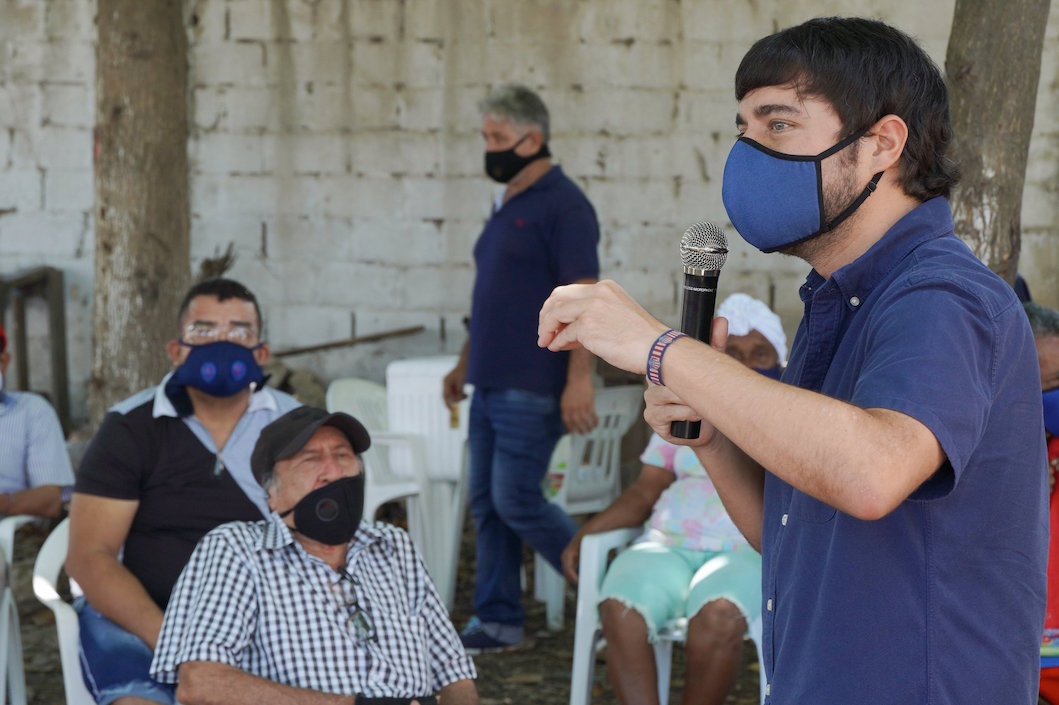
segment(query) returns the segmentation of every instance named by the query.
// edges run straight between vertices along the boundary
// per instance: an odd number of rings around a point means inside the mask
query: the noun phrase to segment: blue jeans
[[[80,635],[80,656],[83,679],[90,693],[99,705],[108,705],[119,698],[131,696],[155,701],[164,705],[176,705],[174,685],[154,681],[148,675],[153,653],[147,644],[136,636],[125,630],[96,611],[82,596],[75,600],[74,605],[79,617]]]
[[[470,478],[469,505],[476,529],[475,612],[482,622],[522,625],[524,618],[521,600],[522,543],[526,543],[561,572],[560,555],[576,531],[576,524],[564,511],[544,499],[541,484],[557,441],[564,432],[557,399],[516,389],[476,389],[472,399],[469,423]]]

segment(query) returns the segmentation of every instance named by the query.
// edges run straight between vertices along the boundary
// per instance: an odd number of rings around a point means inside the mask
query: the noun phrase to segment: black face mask
[[[488,176],[499,183],[507,183],[529,164],[539,159],[551,156],[547,144],[543,144],[536,154],[526,157],[516,154],[515,149],[528,137],[528,133],[518,140],[510,149],[485,152],[485,170]]]
[[[284,517],[293,512],[294,516],[294,530],[313,540],[326,545],[339,545],[347,543],[353,538],[363,515],[364,499],[364,472],[357,475],[338,479],[311,492],[304,497],[292,508],[278,515]]]

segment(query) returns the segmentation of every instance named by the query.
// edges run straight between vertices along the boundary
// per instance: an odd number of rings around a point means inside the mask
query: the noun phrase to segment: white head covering
[[[776,349],[780,364],[785,364],[787,352],[786,339],[780,318],[763,302],[743,293],[734,293],[723,302],[717,311],[717,315],[726,318],[729,324],[729,335],[747,335],[753,330],[760,332]]]

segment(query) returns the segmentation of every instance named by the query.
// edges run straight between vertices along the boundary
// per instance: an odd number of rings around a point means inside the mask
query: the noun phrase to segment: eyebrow
[[[214,327],[218,325],[218,322],[213,320],[197,319],[189,323],[189,326],[207,326]],[[227,324],[232,327],[238,327],[253,328],[253,323],[248,321],[234,320]]]
[[[756,117],[765,117],[777,114],[796,116],[802,114],[797,109],[790,105],[786,104],[764,104],[756,107],[753,112]],[[747,124],[741,113],[737,113],[735,123],[737,127],[741,127]]]

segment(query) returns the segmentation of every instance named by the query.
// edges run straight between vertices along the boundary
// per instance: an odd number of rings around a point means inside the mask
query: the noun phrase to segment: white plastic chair
[[[599,591],[611,551],[623,548],[642,533],[642,529],[637,527],[620,529],[584,536],[581,545],[571,686],[570,705],[586,705],[590,702],[596,651],[602,635],[598,609]],[[658,679],[659,705],[667,705],[670,685],[672,646],[674,642],[684,643],[686,633],[686,619],[681,618],[670,622],[660,628],[654,650]],[[750,620],[747,637],[753,641],[757,649],[760,673],[761,703],[765,701],[766,684],[761,645],[762,622],[759,613]]]
[[[326,393],[326,407],[329,412],[342,411],[356,417],[372,435],[377,431],[388,431],[386,388],[382,385],[366,379],[348,377],[336,379],[329,384]]]
[[[551,502],[563,508],[568,514],[575,515],[602,511],[621,494],[621,440],[639,417],[644,389],[639,384],[596,389],[594,404],[599,424],[588,434],[567,434],[561,437],[553,454],[544,484],[545,492]],[[535,598],[546,603],[547,623],[550,630],[562,629],[565,586],[565,579],[537,554],[534,565]]]
[[[58,579],[66,558],[69,532],[69,518],[58,524],[42,545],[35,562],[33,577],[33,588],[37,599],[54,612],[67,705],[94,705],[94,701],[83,681],[79,657],[79,628],[78,617],[73,607],[60,596],[57,589]]]
[[[9,703],[13,705],[26,705],[26,691],[20,625],[17,605],[13,592],[14,575],[13,570],[14,548],[14,534],[20,527],[38,518],[25,515],[16,515],[3,518],[0,522],[0,551],[3,561],[3,574],[0,578],[0,587],[2,591],[0,598],[0,703]]]
[[[363,455],[365,466],[365,492],[364,517],[373,520],[379,507],[388,502],[405,499],[408,510],[409,532],[421,553],[426,553],[430,545],[426,530],[428,523],[423,513],[429,491],[424,447],[422,439],[413,435],[388,432],[387,396],[386,387],[369,380],[354,378],[341,378],[333,381],[328,387],[326,395],[327,410],[345,412],[357,418],[371,434],[372,445]]]
[[[387,407],[390,431],[412,434],[424,440],[428,465],[429,489],[424,516],[429,517],[431,547],[424,551],[424,560],[444,604],[451,611],[454,603],[457,565],[467,500],[468,472],[467,442],[470,399],[465,399],[451,409],[444,404],[441,393],[444,377],[457,365],[458,357],[454,355],[438,355],[397,360],[389,363],[386,369]],[[470,385],[465,385],[465,391],[471,395]]]

